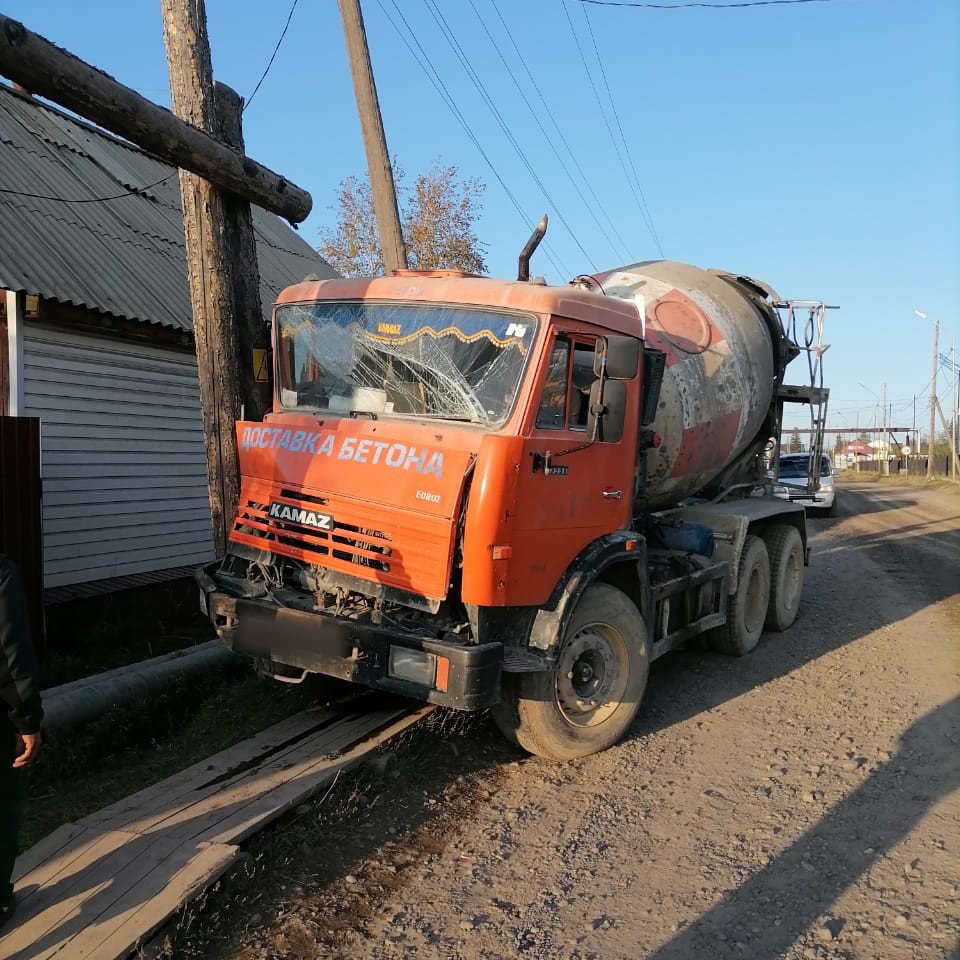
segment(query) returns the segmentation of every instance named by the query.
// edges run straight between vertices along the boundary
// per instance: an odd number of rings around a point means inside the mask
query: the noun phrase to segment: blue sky
[[[960,332],[960,0],[842,0],[727,10],[652,10],[585,5],[575,0],[362,0],[389,147],[411,177],[439,159],[487,182],[479,228],[492,275],[515,276],[517,254],[541,212],[550,212],[550,258],[538,252],[532,268],[558,283],[577,273],[660,256],[614,149],[575,42],[569,12],[614,132],[621,125],[653,225],[667,258],[746,273],[766,281],[786,297],[821,298],[842,308],[829,314],[825,366],[834,426],[873,423],[884,381],[897,424],[912,424],[915,393],[918,424],[927,424],[933,329],[913,311],[940,318],[942,351]],[[300,0],[273,68],[244,117],[248,153],[311,191],[315,210],[300,230],[315,245],[319,226],[330,221],[338,181],[366,169],[336,0]],[[160,103],[169,103],[159,4],[153,0],[7,0],[4,12]],[[276,43],[290,9],[288,1],[206,0],[215,75],[246,96],[252,91]],[[527,75],[496,12],[498,8],[590,185],[584,185],[531,86],[525,92],[594,209],[592,214],[571,184],[483,29],[486,24],[518,79]],[[499,174],[519,201],[527,220],[516,211],[485,160],[426,77],[396,30],[398,7]],[[553,203],[546,198],[488,109],[439,28],[439,9]],[[941,372],[939,395],[948,403],[948,376]],[[601,75],[585,12],[604,65]]]

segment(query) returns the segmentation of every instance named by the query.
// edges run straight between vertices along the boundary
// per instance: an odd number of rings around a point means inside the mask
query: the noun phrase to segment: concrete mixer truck
[[[784,385],[784,369],[798,351],[781,326],[770,289],[743,276],[671,262],[641,263],[555,287],[530,279],[522,256],[519,281],[503,281],[448,271],[399,271],[386,277],[303,282],[280,293],[273,320],[275,406],[262,422],[237,423],[242,489],[226,558],[197,572],[204,607],[222,641],[283,681],[298,682],[312,672],[469,712],[489,707],[502,733],[529,752],[561,760],[606,749],[622,737],[637,713],[653,660],[700,635],[724,654],[743,655],[755,647],[763,630],[787,630],[797,615],[808,552],[804,507],[771,496],[764,451],[778,439],[784,402],[826,404],[824,389]]]

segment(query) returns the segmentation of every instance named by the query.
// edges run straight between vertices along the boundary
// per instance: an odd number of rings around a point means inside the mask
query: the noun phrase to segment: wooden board
[[[58,956],[88,960],[124,960],[185,903],[223,874],[240,854],[239,843],[330,782],[333,777],[427,715],[432,709],[366,696],[326,711],[310,710],[86,818],[60,828],[19,857],[14,875],[17,911],[0,938],[0,960],[38,960]]]

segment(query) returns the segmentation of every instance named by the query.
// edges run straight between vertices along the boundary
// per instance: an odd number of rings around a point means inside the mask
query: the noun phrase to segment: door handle
[[[622,495],[621,490],[605,490],[601,493],[604,499],[615,500],[620,500]]]

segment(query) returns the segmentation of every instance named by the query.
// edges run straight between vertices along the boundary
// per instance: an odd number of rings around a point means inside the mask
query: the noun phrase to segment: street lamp
[[[935,320],[933,358],[930,405],[930,417],[928,447],[927,478],[932,480],[933,474],[933,452],[935,432],[936,386],[938,363],[939,329],[939,320]],[[920,310],[914,310],[915,315],[922,320],[927,320],[928,316]]]

